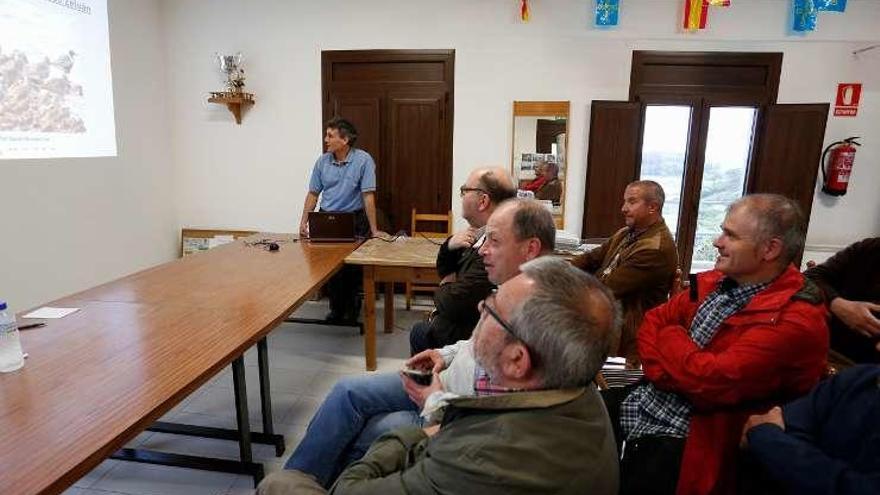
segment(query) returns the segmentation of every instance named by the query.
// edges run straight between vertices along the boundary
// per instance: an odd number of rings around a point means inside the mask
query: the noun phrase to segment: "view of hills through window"
[[[755,107],[719,107],[710,107],[709,121],[702,181],[699,198],[697,221],[691,267],[691,271],[695,272],[712,269],[717,252],[712,244],[719,232],[727,207],[743,194],[757,112]],[[641,168],[641,178],[656,181],[662,185],[666,194],[663,216],[673,235],[677,235],[691,113],[690,106],[671,106],[649,105],[646,109]]]

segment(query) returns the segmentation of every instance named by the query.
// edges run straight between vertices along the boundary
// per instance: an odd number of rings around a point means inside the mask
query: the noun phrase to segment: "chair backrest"
[[[452,228],[453,216],[451,210],[446,214],[433,214],[417,213],[416,208],[412,208],[411,223],[411,235],[414,237],[422,235],[431,238],[445,238],[452,233]],[[433,222],[437,223],[442,222],[446,222],[446,232],[434,231],[426,231],[417,229],[420,222]]]

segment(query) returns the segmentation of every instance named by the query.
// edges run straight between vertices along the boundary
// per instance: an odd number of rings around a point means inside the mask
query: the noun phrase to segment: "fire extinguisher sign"
[[[835,106],[834,111],[834,116],[845,117],[856,117],[862,89],[862,83],[840,83],[838,86]]]

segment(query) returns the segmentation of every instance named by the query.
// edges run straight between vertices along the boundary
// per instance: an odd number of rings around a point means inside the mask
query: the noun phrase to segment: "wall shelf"
[[[241,124],[242,109],[248,107],[255,103],[253,94],[242,92],[211,92],[211,97],[207,100],[212,103],[225,104],[230,112],[234,115],[237,124]]]

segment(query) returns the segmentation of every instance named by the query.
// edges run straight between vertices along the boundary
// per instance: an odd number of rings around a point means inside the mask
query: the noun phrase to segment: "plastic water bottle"
[[[24,364],[24,358],[18,329],[14,315],[7,311],[7,305],[5,301],[0,301],[0,372],[10,372],[20,369]]]

